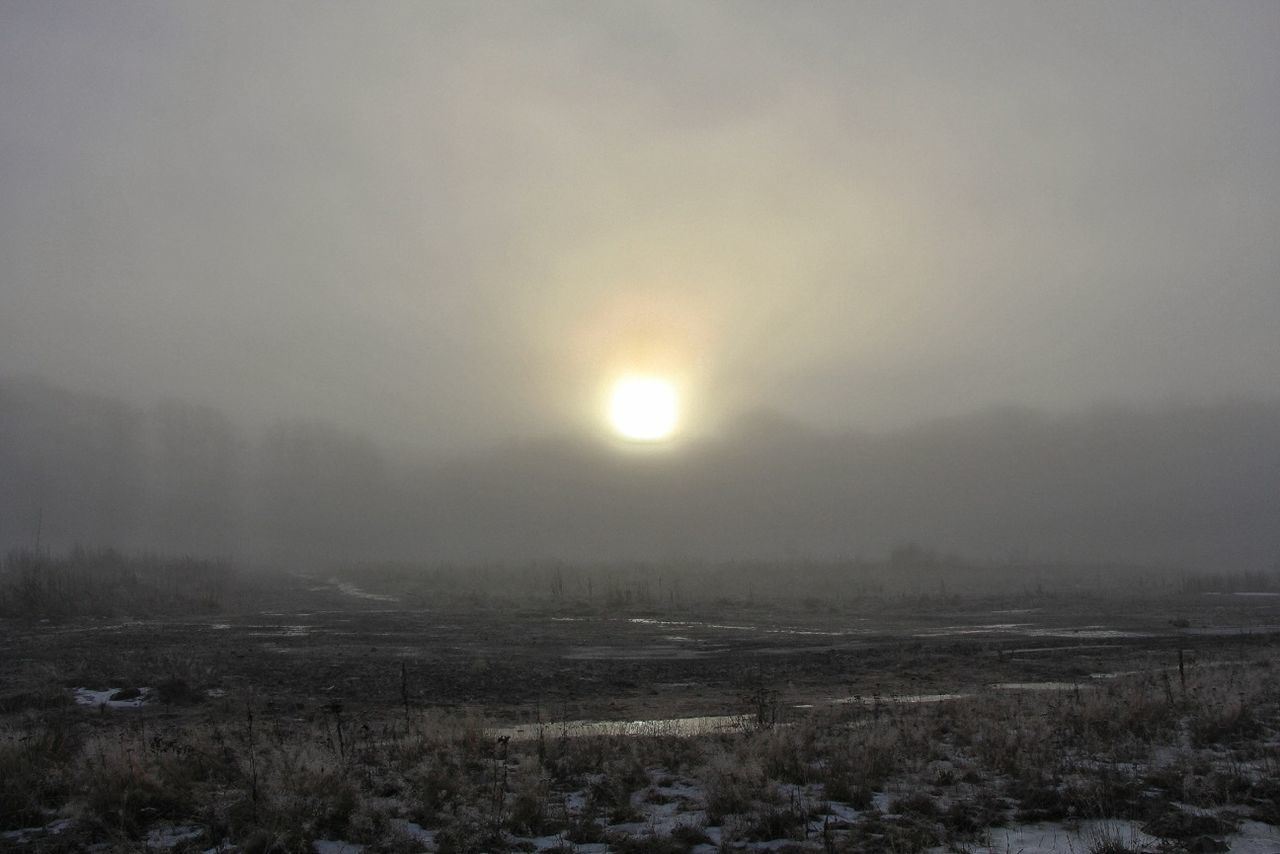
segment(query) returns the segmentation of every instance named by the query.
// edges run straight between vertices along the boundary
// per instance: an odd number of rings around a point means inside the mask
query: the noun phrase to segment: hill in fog
[[[277,560],[398,558],[454,561],[752,559],[878,555],[900,543],[915,542],[980,558],[1030,557],[1088,561],[1112,560],[1239,570],[1268,568],[1280,557],[1280,404],[1245,401],[1148,409],[1099,408],[1062,416],[1007,408],[885,433],[824,433],[765,414],[742,418],[730,432],[665,451],[623,452],[598,440],[559,436],[447,459],[408,458],[320,422],[282,422],[251,433],[215,409],[176,401],[143,408],[26,379],[0,383],[0,543],[6,547],[79,543]]]

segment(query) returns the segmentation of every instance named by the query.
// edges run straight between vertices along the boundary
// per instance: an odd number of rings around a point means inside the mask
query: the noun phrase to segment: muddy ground
[[[407,701],[412,708],[469,709],[498,724],[592,719],[631,720],[759,712],[762,704],[783,717],[793,708],[844,701],[891,702],[896,698],[976,692],[997,684],[1076,690],[1101,684],[1112,674],[1159,669],[1177,687],[1179,659],[1188,667],[1231,661],[1280,647],[1280,595],[1237,593],[1162,594],[1154,597],[1076,595],[884,598],[855,605],[704,604],[675,608],[590,608],[579,603],[550,607],[440,607],[319,576],[290,575],[257,597],[258,609],[176,618],[106,618],[51,621],[6,620],[0,627],[0,708],[11,713],[59,703],[77,688],[157,688],[155,711],[178,715],[251,704],[275,712],[306,714],[341,704],[347,709],[395,713]]]

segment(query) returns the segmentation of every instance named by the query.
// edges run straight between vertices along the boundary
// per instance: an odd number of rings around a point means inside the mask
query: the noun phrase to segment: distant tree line
[[[1247,401],[1143,410],[1110,407],[1054,416],[1019,409],[995,410],[890,433],[823,434],[774,419],[748,419],[715,440],[696,441],[671,454],[630,455],[579,437],[555,437],[475,451],[466,458],[432,460],[388,453],[371,440],[318,421],[284,421],[250,433],[214,408],[174,400],[144,407],[62,389],[34,380],[0,380],[0,548],[65,549],[78,544],[315,566],[316,562],[426,560],[444,564],[633,561],[840,560],[887,553],[901,543],[931,543],[936,551],[903,545],[889,559],[898,568],[956,566],[959,554],[981,563],[1128,563],[1223,572],[1267,571],[1280,555],[1280,404]]]
[[[0,616],[15,617],[133,616],[180,613],[214,613],[225,609],[237,594],[235,571],[228,565],[217,561],[140,555],[127,556],[115,550],[75,548],[61,555],[27,548],[10,551],[0,562]]]
[[[339,544],[356,551],[367,545],[372,511],[390,493],[380,455],[372,443],[320,423],[298,422],[275,424],[255,441],[214,408],[167,400],[145,410],[102,396],[76,394],[35,381],[0,382],[0,546],[35,550],[90,544],[174,554],[255,557],[328,550]]]

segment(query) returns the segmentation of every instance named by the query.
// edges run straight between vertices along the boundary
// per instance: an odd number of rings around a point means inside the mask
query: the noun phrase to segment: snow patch
[[[145,838],[145,844],[148,849],[163,850],[169,850],[185,842],[199,838],[204,832],[201,827],[190,825],[184,826],[163,825],[150,828]]]
[[[75,703],[83,706],[116,708],[139,708],[152,699],[152,689],[147,687],[139,688],[134,691],[119,687],[108,688],[103,690],[96,690],[88,688],[80,687],[73,689]]]
[[[316,840],[312,843],[316,854],[361,854],[364,850],[364,846],[338,840]]]
[[[1159,840],[1142,832],[1137,823],[1119,820],[1092,820],[1069,824],[1049,822],[990,829],[990,846],[971,848],[973,852],[1036,854],[1078,854],[1092,850],[1104,841],[1118,842],[1133,850],[1153,850],[1160,844]],[[941,847],[929,849],[930,854],[941,854],[951,849]]]
[[[414,822],[403,819],[392,819],[389,824],[414,841],[428,847],[435,847],[436,831],[428,830]]]
[[[0,842],[24,846],[34,843],[35,840],[51,836],[56,836],[73,827],[75,823],[74,819],[64,818],[54,821],[42,827],[32,827],[0,832]]]

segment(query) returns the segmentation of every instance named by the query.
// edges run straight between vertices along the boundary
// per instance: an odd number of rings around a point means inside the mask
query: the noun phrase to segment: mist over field
[[[983,560],[1040,559],[1266,568],[1280,558],[1280,251],[1278,15],[1270,4],[1029,5],[1005,2],[784,7],[760,3],[503,6],[16,3],[0,3],[0,456],[0,545],[100,545],[287,561],[360,558],[450,561],[812,559],[876,556],[907,542]],[[618,420],[613,396],[637,375],[659,391]]]
[[[1280,851],[1280,1],[1276,0],[537,0],[0,0],[0,850],[353,854],[717,854],[721,852],[1110,854]]]
[[[1158,566],[1238,571],[1269,571],[1280,554],[1280,405],[1251,402],[1135,409],[1114,406],[1055,416],[1011,407],[884,432],[823,432],[764,413],[745,416],[723,435],[671,450],[623,449],[595,438],[568,435],[501,445],[464,456],[428,458],[394,450],[318,421],[278,422],[258,431],[242,427],[214,408],[173,401],[137,408],[109,398],[77,394],[40,382],[9,380],[0,391],[0,542],[6,547],[93,545],[289,562],[381,559],[481,562],[873,558],[910,543],[981,560],[1117,561]]]

